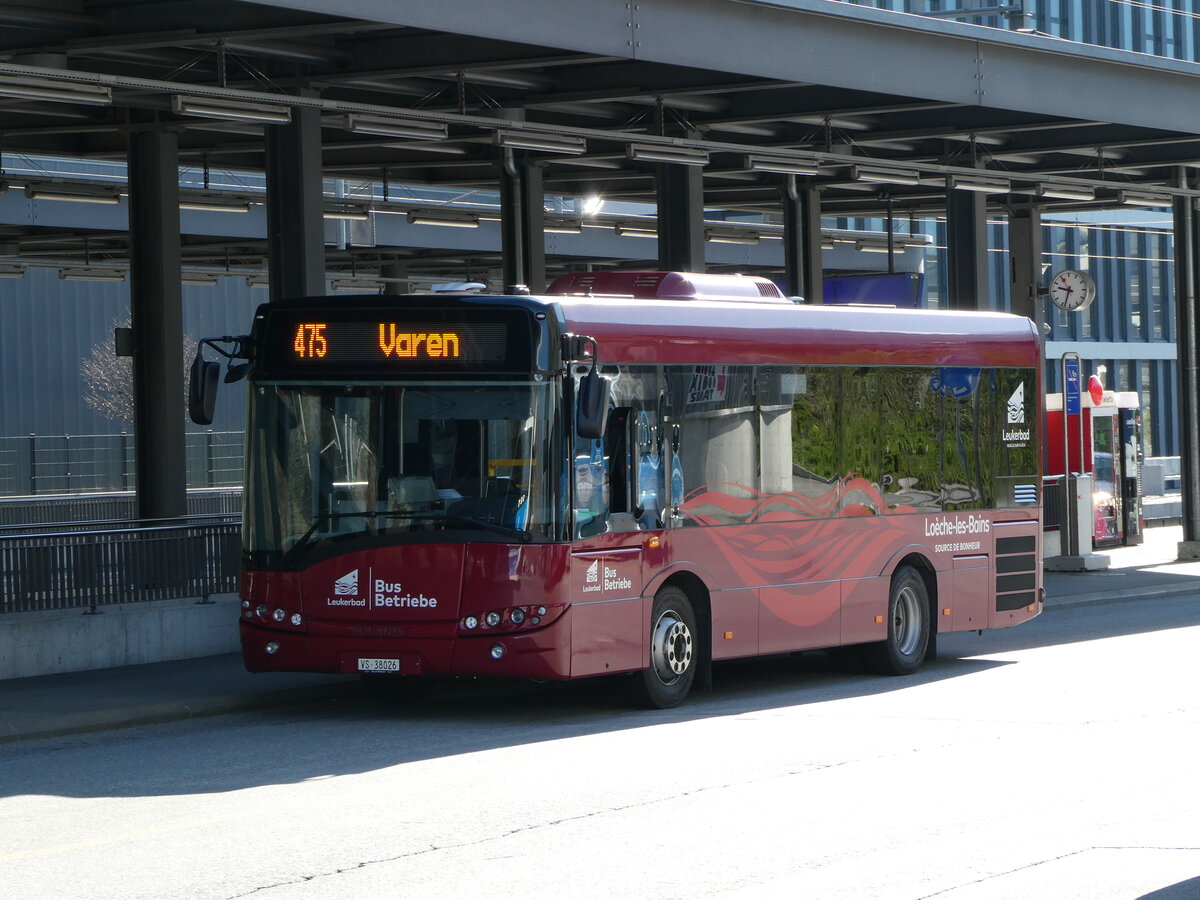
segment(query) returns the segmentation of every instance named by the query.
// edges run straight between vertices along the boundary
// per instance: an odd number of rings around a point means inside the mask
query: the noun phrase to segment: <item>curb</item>
[[[1165,585],[1160,587],[1142,588],[1133,593],[1126,590],[1118,590],[1066,596],[1058,598],[1048,598],[1045,602],[1046,610],[1057,608],[1092,604],[1157,599],[1175,596],[1193,595],[1200,597],[1200,582],[1194,585]]]
[[[0,746],[16,742],[66,736],[172,722],[280,707],[338,697],[357,686],[355,682],[341,681],[249,694],[226,694],[215,696],[72,713],[46,718],[27,726],[4,723],[0,732]]]

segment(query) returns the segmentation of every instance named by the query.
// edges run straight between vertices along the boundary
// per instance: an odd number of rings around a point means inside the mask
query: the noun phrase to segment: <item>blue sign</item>
[[[1078,415],[1081,411],[1081,384],[1080,361],[1079,357],[1064,357],[1063,362],[1064,384],[1064,407],[1066,415]]]
[[[964,399],[974,394],[977,388],[980,372],[979,368],[953,368],[945,367],[938,370],[930,381],[930,387],[932,391],[956,399]]]

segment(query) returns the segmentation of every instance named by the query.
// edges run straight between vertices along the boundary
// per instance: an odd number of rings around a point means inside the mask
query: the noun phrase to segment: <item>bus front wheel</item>
[[[668,586],[656,593],[651,616],[649,636],[650,648],[650,667],[631,676],[631,686],[634,701],[641,707],[664,709],[675,707],[685,699],[694,681],[699,658],[695,615],[688,594],[678,587]]]
[[[932,625],[927,587],[921,573],[909,566],[902,566],[892,575],[887,616],[887,639],[878,643],[866,645],[861,648],[861,656],[864,666],[872,673],[886,675],[908,675],[917,671],[923,662],[930,641]]]

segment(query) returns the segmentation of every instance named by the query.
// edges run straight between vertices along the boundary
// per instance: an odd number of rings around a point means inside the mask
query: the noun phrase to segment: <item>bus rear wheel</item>
[[[917,570],[909,566],[902,566],[892,575],[887,616],[888,629],[886,641],[862,646],[861,651],[862,664],[872,673],[884,675],[909,675],[917,671],[923,662],[931,637],[931,619],[928,593],[924,579]]]
[[[649,635],[650,649],[650,664],[648,668],[631,676],[631,691],[634,703],[645,708],[667,709],[679,705],[687,696],[694,680],[699,659],[695,613],[688,595],[679,587],[667,586],[656,594],[652,611]]]

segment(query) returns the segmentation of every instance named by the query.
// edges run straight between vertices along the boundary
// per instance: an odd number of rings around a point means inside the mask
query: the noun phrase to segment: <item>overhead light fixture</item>
[[[210,273],[186,272],[181,275],[181,284],[199,286],[215,286],[218,282],[218,276]]]
[[[1118,191],[1117,196],[1118,202],[1124,205],[1151,208],[1158,208],[1170,206],[1172,201],[1170,197],[1163,195],[1148,194],[1126,191]]]
[[[107,86],[78,82],[54,81],[26,76],[0,75],[0,97],[33,100],[98,105],[109,105],[112,101],[112,89]]]
[[[431,225],[447,227],[470,228],[479,228],[479,216],[471,213],[461,213],[447,210],[445,211],[410,211],[407,216],[409,224],[418,225]]]
[[[647,238],[657,238],[657,231],[654,227],[618,224],[614,226],[614,232],[619,236],[625,236]]]
[[[245,196],[216,192],[214,193],[182,194],[179,203],[179,208],[184,210],[207,211],[236,212],[243,213],[250,211],[250,202]]]
[[[60,279],[65,280],[124,282],[126,278],[126,270],[109,267],[84,266],[80,267],[72,267],[60,269],[59,274]]]
[[[337,120],[342,129],[352,133],[373,135],[393,138],[417,140],[445,140],[448,136],[448,126],[443,123],[356,114],[348,114]]]
[[[334,279],[330,281],[330,289],[336,291],[351,291],[361,293],[378,293],[384,286],[384,282],[376,279],[349,278],[347,279]]]
[[[367,221],[370,217],[370,209],[361,205],[349,204],[347,205],[331,205],[323,208],[323,215],[325,219],[350,221]]]
[[[1035,190],[1037,196],[1052,199],[1077,200],[1094,200],[1096,191],[1090,187],[1065,186],[1056,184],[1038,184]]]
[[[0,278],[21,278],[25,276],[26,272],[26,266],[19,264],[0,264]]]
[[[121,188],[115,185],[61,184],[49,183],[28,184],[25,189],[25,196],[30,199],[77,202],[111,205],[119,204],[121,197]]]
[[[664,163],[671,163],[695,166],[705,166],[709,161],[709,155],[707,151],[696,148],[649,145],[631,144],[626,146],[626,155],[628,159],[636,161]]]
[[[556,134],[525,132],[513,130],[500,130],[495,133],[495,143],[500,147],[561,154],[566,155],[581,155],[587,151],[585,138]]]
[[[919,172],[911,170],[880,168],[870,168],[858,166],[851,166],[851,176],[854,180],[874,183],[908,185],[919,185],[921,181]]]
[[[708,242],[718,243],[748,245],[757,245],[760,241],[760,235],[755,232],[743,232],[706,229],[705,238]]]
[[[181,115],[228,121],[280,125],[291,123],[291,109],[287,105],[236,100],[224,98],[175,95],[172,99],[172,109],[176,114]]]
[[[804,176],[815,176],[820,174],[820,165],[816,162],[805,162],[781,158],[749,155],[745,157],[745,168],[753,172],[760,172]]]
[[[573,234],[581,234],[583,227],[582,222],[577,220],[563,219],[546,219],[542,230],[546,233]]]
[[[1007,193],[1011,188],[1011,184],[1008,180],[981,177],[958,175],[952,175],[947,177],[947,184],[948,188],[984,193]]]
[[[586,216],[596,216],[602,209],[605,202],[603,198],[598,195],[592,195],[582,199],[581,210],[582,214]]]
[[[261,275],[256,276],[249,276],[245,279],[247,287],[254,288],[270,288],[270,282],[269,277]]]
[[[855,249],[860,252],[875,253],[889,253],[889,246],[886,240],[860,240],[855,242]]]
[[[835,246],[835,241],[830,238],[823,238],[821,241],[821,250],[833,250]]]

